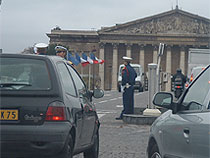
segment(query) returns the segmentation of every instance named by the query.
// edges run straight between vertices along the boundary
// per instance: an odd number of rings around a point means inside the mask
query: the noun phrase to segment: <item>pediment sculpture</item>
[[[110,32],[118,33],[122,33],[141,34],[157,34],[161,33],[174,34],[210,34],[210,23],[207,22],[201,19],[197,19],[179,14],[174,14],[172,15],[167,16],[159,18],[158,18],[143,22],[142,23],[140,19],[138,24],[134,23],[129,26],[123,27],[123,23],[122,26],[117,29],[113,30]]]

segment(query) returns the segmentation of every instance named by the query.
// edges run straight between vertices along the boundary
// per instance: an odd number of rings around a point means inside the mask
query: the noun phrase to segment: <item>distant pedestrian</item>
[[[66,48],[62,46],[57,46],[55,47],[56,55],[61,57],[63,58],[66,58],[67,52],[67,48]]]
[[[36,44],[34,49],[36,54],[41,55],[47,55],[47,51],[48,45],[44,43],[39,43],[37,44]]]
[[[120,115],[120,117],[117,117],[116,120],[122,120],[123,116],[123,114],[133,114],[134,112],[134,89],[135,79],[137,76],[136,72],[135,71],[131,66],[130,63],[132,60],[132,58],[123,56],[125,57],[123,57],[125,67],[122,70],[122,88],[121,88],[123,92],[123,109]]]

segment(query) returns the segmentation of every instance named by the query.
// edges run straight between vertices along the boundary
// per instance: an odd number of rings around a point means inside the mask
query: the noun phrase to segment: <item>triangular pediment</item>
[[[210,34],[210,19],[209,19],[196,15],[177,9],[176,10],[172,10],[168,12],[145,18],[129,22],[124,24],[120,24],[112,27],[105,28],[100,30],[99,33],[106,34],[106,33],[127,34],[197,34],[206,35]]]

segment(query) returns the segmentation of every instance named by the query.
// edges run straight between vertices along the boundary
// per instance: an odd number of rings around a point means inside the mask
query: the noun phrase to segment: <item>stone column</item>
[[[180,69],[181,69],[183,74],[185,74],[185,47],[183,46],[181,46],[180,57]]]
[[[166,71],[168,74],[168,83],[166,83],[166,91],[171,91],[171,66],[172,68],[171,64],[172,66],[171,59],[171,46],[167,46],[166,62]]]
[[[104,64],[99,64],[99,75],[101,79],[101,87],[99,88],[104,89]],[[103,59],[104,61],[104,43],[100,43],[99,58],[99,59]]]
[[[118,64],[118,45],[117,44],[113,44],[113,55],[112,70],[112,90],[117,90],[117,74],[118,66],[117,68]]]
[[[142,67],[143,72],[145,72],[144,69],[144,63],[145,65],[144,58],[144,52],[145,54],[144,49],[144,45],[140,45],[139,59],[139,63]]]
[[[131,47],[132,45],[131,44],[127,44],[126,55],[127,57],[131,57]]]
[[[153,54],[153,63],[156,63],[157,65],[158,53],[158,48],[157,50],[158,46],[156,45],[154,45]]]

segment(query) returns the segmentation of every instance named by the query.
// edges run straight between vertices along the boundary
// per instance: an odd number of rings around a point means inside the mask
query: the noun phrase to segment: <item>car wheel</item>
[[[68,139],[67,137],[66,143],[63,150],[61,156],[60,154],[60,158],[73,158],[73,140],[71,134],[69,134]]]
[[[88,150],[84,152],[84,158],[98,158],[99,152],[99,136],[98,131],[97,133],[94,137],[94,143],[92,147]]]
[[[150,157],[148,158],[161,158],[161,156],[159,152],[159,150],[157,144],[153,145],[153,146],[151,150]]]

